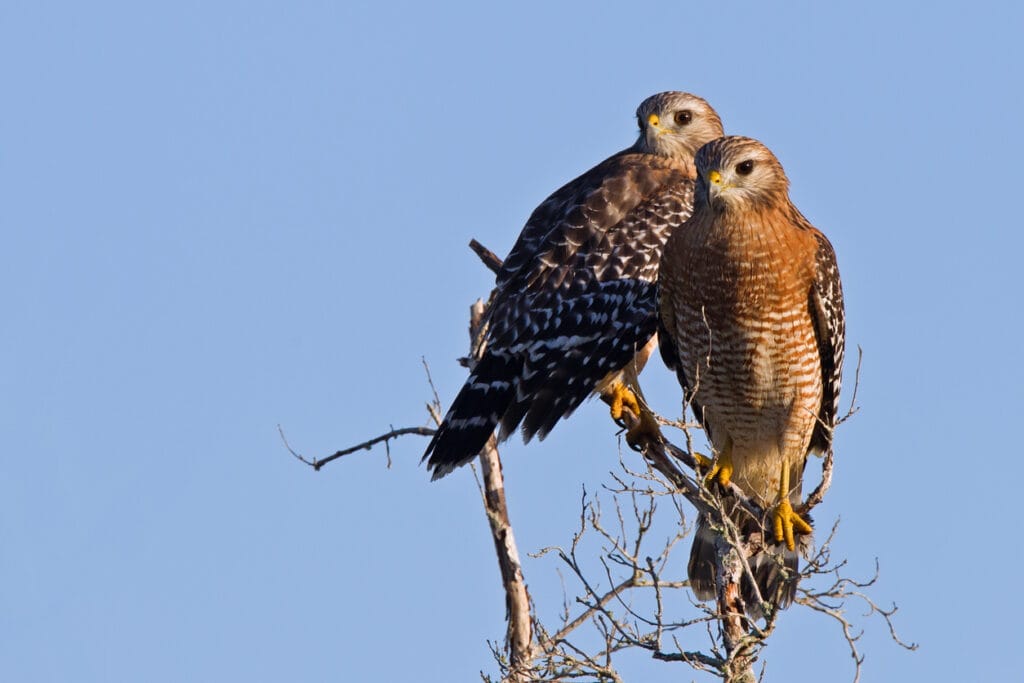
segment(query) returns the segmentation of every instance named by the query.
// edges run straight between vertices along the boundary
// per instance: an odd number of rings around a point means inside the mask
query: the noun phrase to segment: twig
[[[652,656],[656,659],[663,661],[680,661],[688,663],[698,662],[706,666],[716,669],[721,669],[725,664],[725,660],[720,658],[707,655],[701,652],[680,651],[672,653],[660,652],[655,652]]]
[[[322,459],[315,459],[309,460],[291,448],[280,425],[278,425],[279,434],[287,450],[297,459],[301,462],[312,467],[317,471],[327,464],[346,455],[362,450],[371,450],[374,445],[384,442],[387,449],[389,441],[398,437],[409,434],[414,434],[424,436],[432,436],[436,430],[426,427],[410,427],[395,429],[356,445],[336,452]]]
[[[798,510],[800,514],[804,514],[808,512],[823,501],[824,495],[831,486],[834,456],[833,450],[830,447],[823,457],[821,480],[815,489],[809,494],[807,498]]]
[[[860,378],[863,356],[863,349],[858,344],[858,359],[855,371],[855,378],[853,390],[850,401],[850,406],[846,414],[837,420],[836,426],[846,421],[859,411],[859,408],[856,404],[856,400],[860,382]]]
[[[549,639],[555,642],[562,641],[572,632],[601,610],[605,605],[624,591],[636,585],[636,576],[634,575],[621,582],[595,601],[594,605],[587,609],[566,625]]]
[[[432,401],[428,405],[428,410],[436,424],[440,424],[441,420],[439,416],[441,409],[441,402],[435,385],[433,381],[429,366],[425,357],[421,357],[421,361],[426,375],[427,381],[432,393]]]
[[[807,497],[798,510],[800,514],[808,513],[816,506],[822,502],[825,494],[831,486],[834,460],[834,452],[831,445],[823,457],[821,480],[816,487]],[[856,404],[856,399],[859,388],[863,354],[862,348],[858,344],[858,358],[855,373],[855,377],[850,406],[846,414],[837,419],[833,429],[852,417],[859,409]]]
[[[469,246],[480,259],[487,268],[496,274],[501,270],[503,264],[503,260],[475,239],[471,239]]]
[[[692,453],[666,440],[660,433],[657,439],[649,440],[640,445],[640,451],[651,466],[663,475],[700,512],[713,513],[714,509],[701,493],[701,485],[693,478],[675,466],[669,455],[696,472],[696,461]],[[762,518],[765,511],[734,482],[730,482],[728,486],[724,488],[724,492],[733,498],[755,518]],[[627,430],[640,424],[640,418],[627,407],[622,411],[622,420]]]

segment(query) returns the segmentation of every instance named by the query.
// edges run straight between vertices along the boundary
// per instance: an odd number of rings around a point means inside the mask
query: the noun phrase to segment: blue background
[[[464,381],[467,305],[494,281],[465,245],[473,236],[503,256],[532,208],[552,190],[634,139],[633,109],[647,95],[672,88],[701,94],[717,108],[728,132],[759,137],[775,151],[791,177],[793,201],[836,245],[847,298],[849,349],[864,348],[858,415],[838,431],[835,485],[816,515],[820,526],[842,519],[834,550],[853,576],[870,577],[877,556],[883,573],[871,596],[901,605],[896,624],[918,653],[893,646],[883,623],[864,619],[865,680],[1004,680],[1018,675],[1021,552],[1018,541],[1021,385],[1021,83],[1023,10],[1015,3],[796,3],[780,9],[763,3],[337,3],[319,2],[30,3],[9,1],[0,6],[0,193],[2,332],[0,336],[0,677],[9,681],[372,680],[469,681],[494,668],[485,641],[503,637],[504,600],[478,494],[468,467],[434,485],[417,462],[426,440],[411,436],[393,445],[390,471],[381,452],[355,454],[316,473],[293,460],[276,435],[280,423],[297,451],[320,457],[396,426],[426,423],[424,356],[446,404]],[[577,520],[581,485],[596,491],[615,465],[618,445],[604,405],[593,401],[539,445],[511,441],[503,450],[511,511],[522,552],[567,542]],[[846,680],[853,670],[839,633],[821,617],[790,610],[767,651],[768,680]],[[526,578],[546,616],[562,605],[557,563],[526,558]],[[681,397],[671,375],[654,359],[644,380],[656,410],[674,416]],[[624,661],[626,680],[688,680],[684,667],[636,657]],[[706,642],[698,628],[687,647]]]

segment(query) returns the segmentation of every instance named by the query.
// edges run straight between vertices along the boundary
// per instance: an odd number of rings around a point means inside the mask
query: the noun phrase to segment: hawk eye
[[[742,176],[748,175],[752,172],[754,165],[753,160],[746,160],[736,165],[735,169],[736,173]]]
[[[688,110],[683,110],[675,113],[674,118],[676,125],[680,126],[684,126],[690,123],[692,119],[692,112]]]

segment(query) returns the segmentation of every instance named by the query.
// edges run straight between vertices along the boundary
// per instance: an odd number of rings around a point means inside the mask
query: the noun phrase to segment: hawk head
[[[719,210],[746,208],[755,208],[759,205],[788,204],[788,179],[780,163],[771,151],[757,140],[740,136],[727,136],[712,141],[704,145],[696,154],[697,181],[695,202]]]
[[[635,146],[636,151],[683,159],[692,159],[697,150],[704,144],[723,135],[722,125],[718,114],[704,99],[688,93],[671,91],[653,95],[642,102],[636,111],[639,128],[639,137]]]

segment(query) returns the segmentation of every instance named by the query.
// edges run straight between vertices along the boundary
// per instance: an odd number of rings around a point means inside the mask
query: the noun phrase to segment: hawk
[[[697,176],[693,216],[667,240],[659,272],[660,349],[667,365],[675,371],[695,415],[706,430],[715,455],[707,480],[735,484],[770,514],[770,526],[738,510],[732,513],[751,547],[750,564],[761,599],[785,607],[795,597],[797,560],[795,534],[801,534],[802,547],[809,547],[810,522],[793,510],[801,502],[801,480],[808,454],[828,452],[837,415],[844,350],[844,304],[836,258],[831,244],[791,203],[788,193],[789,181],[776,157],[761,142],[745,137],[722,137],[703,146],[695,157]],[[699,600],[713,599],[716,593],[714,536],[703,516],[699,522],[689,564],[690,583]],[[740,591],[750,613],[762,614],[754,587],[748,580]]]
[[[643,100],[636,112],[640,135],[632,146],[612,156],[553,193],[534,210],[500,270],[485,321],[487,329],[483,352],[423,455],[435,480],[475,458],[497,427],[499,440],[507,438],[521,424],[526,443],[534,436],[543,439],[560,418],[567,417],[594,391],[611,405],[612,417],[620,420],[624,404],[639,415],[636,378],[656,344],[657,316],[656,279],[660,252],[670,232],[690,215],[695,175],[692,157],[701,145],[722,135],[721,119],[705,100],[683,92],[664,92]],[[644,412],[646,429],[654,429],[650,413]]]

